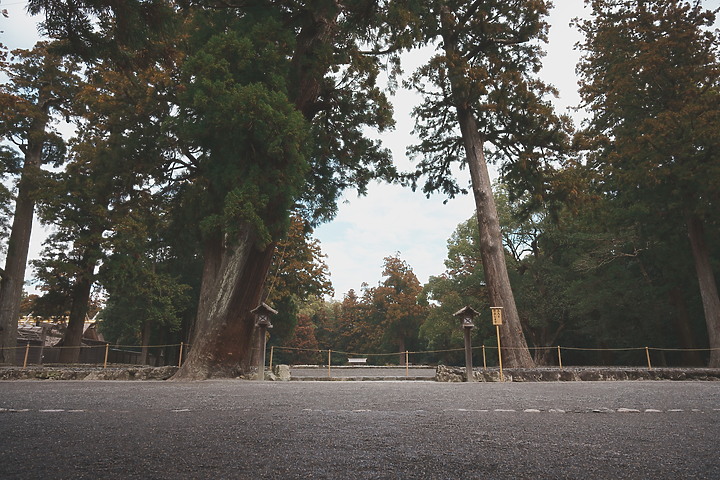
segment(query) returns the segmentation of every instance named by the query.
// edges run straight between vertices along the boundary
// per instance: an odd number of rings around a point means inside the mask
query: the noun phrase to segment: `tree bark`
[[[204,251],[204,268],[197,317],[191,333],[190,354],[172,380],[194,380],[215,377],[230,377],[249,372],[253,358],[254,319],[250,311],[259,305],[262,299],[265,279],[270,268],[275,248],[274,243],[260,250],[256,245],[254,233],[247,226],[235,241],[228,244],[221,234],[208,239]],[[340,13],[338,4],[331,2],[321,10],[307,16],[307,22],[298,33],[296,50],[292,60],[293,78],[291,94],[297,109],[310,121],[317,113],[317,100],[321,91],[322,80],[330,67],[330,63],[319,62],[318,58],[337,33],[337,18]]]
[[[669,293],[669,301],[675,311],[672,316],[681,347],[687,350],[682,352],[682,366],[700,366],[704,364],[696,343],[691,326],[691,319],[688,313],[686,303],[683,297],[682,291],[679,287],[675,287]]]
[[[464,80],[464,74],[459,62],[459,56],[452,33],[455,25],[454,19],[447,7],[442,7],[440,12],[444,50],[446,54],[451,89],[465,150],[468,168],[470,172],[479,230],[480,251],[490,303],[493,307],[503,307],[503,324],[500,328],[503,362],[508,367],[530,368],[534,366],[522,329],[507,271],[498,216],[483,150],[484,141],[478,129],[475,118],[467,99],[463,97],[461,85]]]
[[[140,363],[143,365],[149,365],[149,360],[148,362],[149,354],[149,350],[150,338],[152,330],[152,325],[150,321],[146,320],[143,324],[142,336],[141,345],[141,350]]]
[[[534,368],[534,363],[528,349],[521,325],[508,275],[498,217],[488,172],[482,148],[483,142],[477,130],[474,119],[467,109],[459,109],[458,114],[470,172],[478,222],[480,251],[488,294],[491,306],[503,307],[503,323],[500,329],[504,363],[507,367],[526,368]]]
[[[231,244],[226,244],[220,235],[207,239],[204,254],[205,261],[197,316],[190,353],[173,380],[195,380],[216,377],[233,377],[247,372],[250,368],[254,322],[250,311],[259,305],[262,298],[264,281],[270,266],[275,246],[271,244],[262,251],[257,248],[252,234],[247,227],[241,238]]]
[[[91,255],[89,248],[80,263],[81,268],[72,290],[72,301],[67,328],[63,337],[62,344],[63,348],[60,352],[59,359],[59,363],[76,363],[79,361],[81,346],[81,341],[88,310],[88,306],[92,287],[94,271],[96,266],[96,262],[90,259]]]
[[[705,239],[704,226],[702,222],[697,216],[689,215],[687,221],[688,234],[694,259],[705,316],[711,353],[708,367],[720,368],[720,298],[711,264],[709,251]]]
[[[28,136],[30,140],[25,152],[24,164],[19,183],[14,215],[8,246],[4,274],[0,283],[0,364],[15,364],[15,349],[17,342],[17,329],[19,317],[20,303],[23,288],[34,214],[35,198],[37,187],[37,178],[40,173],[40,166],[43,141],[34,139],[43,135],[47,122],[46,118],[34,121]]]

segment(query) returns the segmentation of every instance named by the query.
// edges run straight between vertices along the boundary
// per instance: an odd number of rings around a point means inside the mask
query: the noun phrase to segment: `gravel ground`
[[[720,434],[720,383],[659,381],[502,383],[372,382],[272,382],[212,381],[188,383],[98,381],[72,382],[0,381],[0,428],[3,446],[0,450],[0,479],[109,478],[248,478],[406,479],[533,478],[720,478],[720,457],[717,452],[717,439]]]

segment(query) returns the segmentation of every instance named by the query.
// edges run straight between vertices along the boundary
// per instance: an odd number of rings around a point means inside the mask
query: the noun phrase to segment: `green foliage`
[[[194,202],[204,207],[200,221],[206,234],[226,233],[233,238],[246,228],[250,228],[257,236],[256,245],[261,249],[280,237],[287,226],[287,213],[298,197],[308,168],[306,146],[308,139],[308,128],[305,120],[289,99],[286,84],[292,43],[273,18],[241,18],[229,22],[222,33],[217,33],[202,41],[186,60],[182,68],[179,99],[180,111],[177,126],[178,134],[190,150],[197,152],[195,170],[201,174],[194,187],[184,192],[194,196]],[[208,19],[199,14],[198,22],[223,21],[214,16]]]
[[[555,90],[537,78],[543,54],[541,45],[546,39],[547,24],[544,19],[549,9],[549,1],[504,2],[500,1],[466,2],[439,0],[425,3],[418,19],[424,42],[430,43],[442,41],[443,50],[411,76],[406,85],[423,95],[423,102],[412,111],[416,121],[415,132],[422,142],[407,149],[410,155],[421,158],[415,172],[405,177],[414,189],[424,176],[423,190],[427,195],[438,191],[452,197],[467,190],[454,179],[453,165],[464,166],[465,158],[463,140],[455,113],[458,108],[472,113],[490,158],[500,163],[503,175],[513,194],[529,190],[533,195],[529,199],[535,203],[552,195],[552,179],[553,165],[567,149],[567,134],[571,129],[569,118],[556,115],[547,97],[556,94]]]
[[[718,148],[717,130],[720,126],[720,92],[717,87],[720,64],[717,60],[718,32],[711,30],[716,14],[702,9],[700,2],[673,1],[623,2],[593,1],[594,19],[578,23],[587,40],[581,45],[585,53],[578,68],[582,80],[580,93],[593,114],[585,133],[593,152],[588,161],[602,172],[602,187],[628,206],[639,203],[649,206],[665,224],[692,212],[704,218],[712,218],[719,198],[720,172],[715,152]]]
[[[720,337],[720,301],[712,272],[717,262],[717,242],[703,231],[717,231],[717,206],[720,199],[720,173],[716,156],[720,115],[720,98],[717,82],[720,65],[717,58],[718,32],[712,29],[716,12],[704,10],[700,2],[675,1],[620,2],[592,1],[593,19],[577,23],[586,38],[581,47],[584,53],[578,68],[581,78],[581,96],[593,114],[578,142],[587,149],[587,168],[598,173],[593,186],[607,199],[612,215],[605,217],[609,230],[632,232],[637,238],[635,254],[623,253],[638,258],[645,280],[665,294],[682,291],[695,265],[711,346],[716,347]],[[684,258],[687,263],[654,264],[661,252],[673,252],[672,259]],[[692,247],[694,259],[675,253],[687,250]],[[690,237],[691,243],[682,242],[683,230]],[[720,364],[720,356],[713,354],[712,364]],[[707,249],[698,247],[703,241],[709,245]],[[684,292],[682,298],[698,297]],[[683,324],[691,328],[686,314]],[[677,250],[665,249],[672,244]]]
[[[102,312],[101,330],[108,340],[115,343],[126,342],[131,345],[139,345],[144,324],[149,323],[156,327],[163,327],[171,332],[180,330],[184,311],[189,305],[188,286],[179,282],[177,278],[165,273],[158,273],[150,266],[141,262],[124,259],[110,259],[104,277],[104,284],[109,296],[106,308]]]
[[[474,217],[459,225],[448,241],[448,256],[445,262],[446,270],[443,274],[431,277],[425,286],[423,292],[430,306],[426,321],[421,325],[419,335],[426,343],[428,350],[455,350],[463,347],[463,333],[458,320],[452,315],[465,306],[469,306],[486,315],[481,315],[475,322],[478,327],[472,331],[474,345],[480,345],[494,337],[494,331],[489,326],[488,305],[487,294],[485,290],[484,275],[479,254],[477,221]],[[461,364],[464,360],[463,352],[439,352],[432,356],[445,364]]]

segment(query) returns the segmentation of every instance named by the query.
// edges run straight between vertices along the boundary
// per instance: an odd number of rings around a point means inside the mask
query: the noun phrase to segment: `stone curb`
[[[701,381],[720,381],[720,369],[706,368],[658,368],[652,369],[629,367],[573,367],[561,369],[556,368],[516,369],[503,369],[505,381],[512,382],[585,381],[622,381],[645,380]],[[53,367],[34,366],[24,369],[20,367],[0,367],[0,381],[17,380],[148,380],[162,381],[171,378],[179,368],[175,366],[156,367],[138,366],[129,366],[106,368],[91,366]],[[325,376],[309,377],[292,377],[287,366],[276,366],[273,373],[267,372],[266,379],[280,381],[416,381],[465,382],[465,367],[456,367],[438,366],[434,377],[379,376],[329,377]],[[499,382],[499,370],[495,368],[486,370],[476,369],[473,371],[476,382]]]
[[[0,380],[167,380],[177,372],[178,367],[174,366],[157,367],[139,366],[114,367],[104,369],[100,367],[88,366],[58,367],[33,367],[24,368],[20,367],[0,367]]]
[[[503,369],[504,380],[508,382],[536,382],[559,381],[609,381],[662,380],[685,381],[691,380],[706,381],[720,381],[720,369],[712,368],[656,368],[652,369],[632,367],[573,367],[560,369],[556,367],[554,368],[517,369],[515,368]],[[465,367],[449,367],[441,365],[437,367],[435,380],[439,382],[464,382],[466,378]],[[499,372],[497,368],[484,370],[473,369],[473,376],[477,382],[500,382]]]

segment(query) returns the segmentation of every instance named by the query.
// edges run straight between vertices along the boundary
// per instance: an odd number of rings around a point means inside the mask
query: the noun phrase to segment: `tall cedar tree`
[[[590,139],[593,165],[605,174],[604,188],[608,195],[626,207],[633,223],[646,224],[656,217],[667,225],[684,225],[692,252],[705,315],[711,353],[709,366],[720,367],[720,302],[705,232],[708,222],[716,222],[720,193],[720,163],[716,160],[720,145],[720,94],[718,82],[720,67],[717,57],[719,35],[712,28],[716,14],[701,8],[701,1],[639,1],[621,2],[598,0],[592,1],[593,19],[578,23],[586,38],[581,46],[585,53],[578,67],[581,78],[581,96],[592,115],[586,135]]]
[[[40,204],[40,219],[54,228],[54,232],[46,241],[42,259],[35,262],[39,279],[44,280],[48,295],[66,295],[70,304],[68,323],[62,342],[61,363],[78,362],[80,343],[92,287],[96,280],[96,271],[106,253],[138,254],[137,247],[131,252],[122,248],[127,243],[127,232],[141,223],[138,219],[152,217],[161,208],[153,208],[153,201],[163,197],[164,191],[158,191],[157,180],[162,177],[160,169],[164,154],[160,119],[168,115],[168,102],[159,99],[167,89],[170,77],[160,65],[126,74],[119,74],[98,63],[88,73],[72,105],[77,134],[70,143],[70,160],[64,172],[60,173],[47,199]],[[127,262],[120,267],[126,271],[129,266]],[[150,227],[154,233],[159,229]]]
[[[486,154],[501,162],[504,179],[517,192],[531,191],[534,202],[542,201],[551,189],[549,175],[551,163],[565,147],[568,127],[567,119],[557,117],[545,96],[555,91],[536,78],[542,54],[539,42],[546,41],[547,25],[543,19],[547,14],[551,2],[540,0],[501,1],[497,0],[473,1],[434,0],[426,3],[419,19],[425,43],[441,42],[441,52],[415,73],[409,84],[424,95],[424,103],[414,110],[416,132],[423,141],[409,152],[424,157],[412,178],[414,188],[420,177],[426,177],[423,189],[427,194],[440,190],[451,197],[464,191],[452,177],[452,166],[457,163],[469,169],[480,234],[480,251],[491,305],[503,307],[504,324],[501,328],[502,343],[507,349],[503,356],[509,366],[528,367],[533,365],[522,330],[508,276],[497,213],[488,173]]]
[[[0,270],[0,363],[14,363],[18,319],[36,201],[43,190],[42,185],[45,180],[42,165],[50,163],[58,166],[64,162],[65,145],[52,128],[53,115],[64,112],[68,101],[73,94],[77,79],[70,63],[57,56],[48,54],[48,44],[39,44],[32,50],[18,50],[13,52],[14,58],[7,64],[3,64],[3,71],[10,79],[0,87],[0,139],[14,145],[21,154],[15,150],[3,149],[4,160],[12,160],[21,169],[17,189],[12,227],[8,243],[5,268]]]
[[[190,33],[182,40],[188,54],[179,76],[177,117],[170,123],[186,158],[183,163],[190,173],[182,182],[181,193],[196,213],[186,221],[202,226],[204,269],[191,353],[176,378],[203,378],[236,374],[250,366],[254,322],[250,311],[262,300],[264,283],[277,242],[287,228],[290,209],[302,201],[312,218],[327,219],[335,212],[335,201],[344,188],[357,186],[362,192],[373,177],[393,174],[388,153],[362,134],[366,125],[383,129],[391,126],[391,108],[375,84],[380,67],[379,59],[360,51],[360,45],[373,47],[385,24],[378,20],[387,9],[386,2],[360,1],[348,5],[325,1],[304,5],[296,2],[262,1],[221,7],[200,2],[183,2],[181,8],[171,2],[155,1],[142,2],[31,0],[30,11],[46,13],[45,27],[50,34],[65,39],[67,48],[87,56],[108,56],[121,69],[129,65],[150,63],[166,47],[163,39],[170,26],[183,23],[160,20],[175,7],[175,13],[166,19],[184,18]]]

